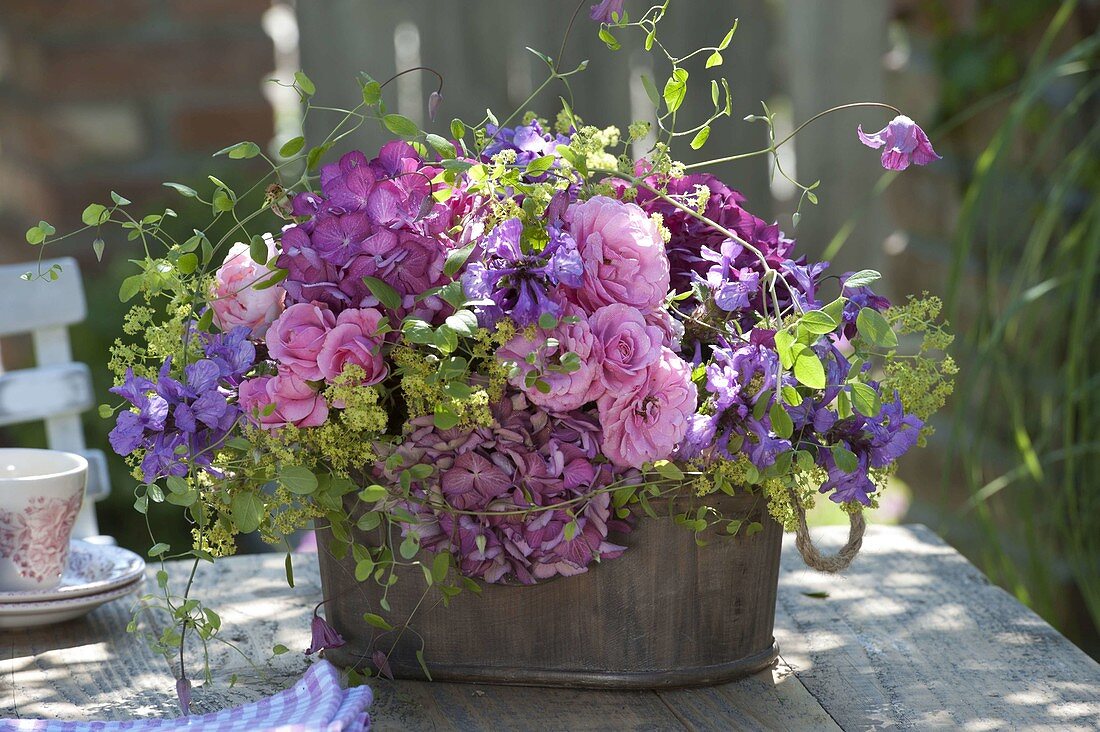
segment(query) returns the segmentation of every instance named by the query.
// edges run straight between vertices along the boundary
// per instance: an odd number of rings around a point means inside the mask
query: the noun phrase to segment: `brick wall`
[[[0,261],[20,261],[29,257],[22,233],[42,217],[64,230],[78,224],[80,211],[88,201],[107,199],[111,188],[145,204],[164,197],[160,182],[204,173],[211,152],[233,142],[250,138],[262,144],[272,137],[272,110],[260,88],[274,66],[272,45],[260,22],[272,0],[0,0]]]

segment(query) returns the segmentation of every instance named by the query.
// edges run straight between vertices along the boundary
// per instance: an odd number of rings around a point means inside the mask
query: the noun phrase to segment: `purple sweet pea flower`
[[[882,166],[889,170],[905,170],[910,164],[925,165],[941,158],[934,150],[926,134],[913,120],[906,116],[898,115],[885,128],[869,135],[864,133],[861,126],[857,126],[857,134],[860,141],[867,146],[875,149],[884,148],[881,157]]]
[[[597,4],[590,7],[590,18],[595,21],[603,23],[610,23],[615,22],[615,18],[622,19],[624,0],[602,0]]]

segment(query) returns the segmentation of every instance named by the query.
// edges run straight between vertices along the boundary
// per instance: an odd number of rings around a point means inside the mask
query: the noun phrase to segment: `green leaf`
[[[305,95],[310,96],[314,95],[316,91],[315,85],[309,77],[302,71],[298,71],[294,73],[294,78],[298,86]]]
[[[223,149],[215,153],[214,156],[218,156],[226,153],[230,159],[250,159],[255,157],[261,153],[259,146],[255,142],[245,141],[236,144]]]
[[[268,246],[261,235],[255,235],[250,239],[249,253],[250,257],[256,264],[263,265],[267,265],[268,255]]]
[[[725,50],[729,45],[737,29],[738,22],[736,20],[732,28],[731,28],[718,46],[719,50]]]
[[[374,503],[385,498],[388,494],[387,490],[383,485],[373,484],[359,492],[358,497],[363,501],[369,503]]]
[[[821,310],[816,310],[805,313],[799,321],[799,327],[803,328],[811,333],[821,335],[829,333],[835,330],[838,324],[836,320],[829,314]]]
[[[651,79],[646,75],[642,73],[641,78],[643,87],[647,95],[655,107],[659,107],[661,98],[655,85]]]
[[[419,544],[414,535],[410,534],[401,543],[399,547],[399,555],[406,560],[414,558],[419,550]]]
[[[198,256],[193,253],[185,253],[180,256],[177,262],[177,267],[182,274],[187,275],[194,273],[198,267],[199,261]]]
[[[385,619],[378,615],[373,613],[366,613],[363,617],[364,621],[370,625],[386,631],[390,631],[394,629]]]
[[[881,409],[881,401],[878,393],[870,386],[861,382],[855,382],[850,384],[852,406],[861,414],[867,417],[873,417],[877,416]]]
[[[792,420],[780,402],[776,401],[772,406],[769,413],[772,429],[778,437],[785,439],[791,438],[793,431],[793,424]]]
[[[794,363],[794,357],[793,348],[795,340],[793,336],[786,330],[780,330],[775,333],[774,339],[776,344],[776,351],[780,358],[782,366],[786,369],[790,369]]]
[[[454,146],[451,142],[440,136],[435,134],[427,134],[425,140],[442,158],[451,159],[456,158],[456,151]]]
[[[675,481],[682,481],[685,476],[681,469],[674,463],[668,460],[659,460],[653,462],[653,467],[656,472],[664,478]]]
[[[262,501],[256,494],[249,492],[241,492],[233,496],[230,505],[230,512],[233,522],[241,533],[247,534],[256,531],[259,527],[263,517],[264,509]]]
[[[368,556],[358,561],[355,566],[354,575],[357,582],[365,582],[370,576],[376,565],[373,559]]]
[[[472,337],[478,329],[478,323],[476,315],[471,310],[460,310],[445,319],[445,324],[460,336],[468,337]]]
[[[225,190],[220,189],[214,192],[212,200],[212,207],[215,212],[226,212],[232,210],[235,205],[232,199]]]
[[[111,418],[114,414],[114,410],[110,405],[106,404],[100,404],[98,407],[98,414],[102,419],[107,419]]]
[[[109,219],[109,211],[105,206],[93,203],[88,205],[84,210],[81,217],[83,223],[89,226],[98,226]]]
[[[402,332],[404,339],[412,343],[423,344],[430,344],[434,342],[434,331],[431,325],[425,321],[414,318],[407,318],[403,321]]]
[[[292,556],[289,552],[286,555],[284,563],[285,576],[289,587],[294,588],[295,584],[293,567]]]
[[[723,62],[723,58],[721,53],[716,50],[709,56],[705,64],[705,68],[711,68],[716,66],[720,66]]]
[[[307,170],[311,172],[317,168],[322,158],[330,148],[332,144],[324,144],[311,148],[307,155]]]
[[[898,346],[898,338],[884,317],[876,311],[870,308],[862,308],[858,314],[856,323],[858,332],[862,337],[875,346],[890,348]]]
[[[822,591],[803,591],[802,594],[807,597],[811,598],[820,599],[825,599],[830,596],[828,592]]]
[[[448,407],[442,404],[438,404],[435,408],[434,415],[434,423],[437,428],[445,430],[457,426],[459,419],[457,415]]]
[[[450,565],[450,554],[445,552],[441,552],[433,559],[431,571],[433,579],[437,582],[443,582],[446,578]]]
[[[179,183],[171,182],[166,182],[161,185],[172,189],[184,197],[194,198],[198,196],[198,194],[196,190],[188,186]]]
[[[272,648],[273,655],[281,655],[289,652],[289,648],[282,644],[277,644]]]
[[[605,27],[602,26],[598,34],[599,38],[606,44],[609,50],[616,51],[620,49],[621,45],[610,31]]]
[[[824,389],[826,385],[825,371],[821,362],[817,356],[811,349],[803,348],[796,356],[793,366],[793,371],[796,379],[805,386],[815,389]]]
[[[137,295],[141,291],[144,279],[143,275],[131,275],[122,281],[119,292],[119,298],[121,302],[127,302]]]
[[[186,480],[178,476],[169,476],[166,480],[166,485],[170,492],[174,494],[182,494],[191,490],[191,487]]]
[[[580,527],[575,519],[568,522],[564,528],[564,537],[566,541],[572,541]]]
[[[702,127],[694,137],[690,143],[691,148],[697,150],[701,148],[705,144],[709,137],[711,129],[709,125]]]
[[[301,466],[283,466],[278,473],[278,482],[290,492],[300,495],[309,495],[316,491],[318,484],[317,476],[308,468]]]
[[[869,269],[864,269],[851,274],[844,282],[844,288],[853,288],[866,286],[875,281],[881,278],[881,274],[877,271]]]
[[[538,323],[539,328],[546,330],[552,330],[557,327],[559,320],[553,313],[545,312],[539,316]]]
[[[540,174],[548,170],[553,167],[556,157],[552,155],[547,155],[531,160],[528,164],[525,171],[528,174]]]
[[[825,305],[821,310],[839,323],[840,322],[847,299],[842,297],[841,297]]]
[[[122,196],[115,191],[111,191],[111,196],[112,200],[116,205],[121,206],[125,206],[130,204],[133,202],[128,199]]]
[[[680,68],[676,68],[666,82],[663,92],[663,97],[669,112],[675,112],[682,104],[686,96],[687,86],[687,82],[689,75],[686,69]]]
[[[461,140],[466,134],[466,128],[463,122],[459,119],[455,118],[450,122],[450,131],[452,136],[457,140]]]
[[[797,406],[802,403],[803,399],[795,387],[788,385],[784,385],[781,389],[781,395],[784,402],[791,406]]]
[[[436,329],[433,338],[433,343],[442,353],[447,354],[452,353],[458,346],[458,336],[454,329],[445,323]]]
[[[379,82],[372,80],[364,84],[362,88],[362,94],[364,103],[369,106],[376,106],[381,100],[382,88]]]
[[[851,473],[858,469],[859,464],[858,459],[854,453],[841,445],[835,445],[831,447],[832,456],[837,467],[845,473]]]
[[[419,127],[407,117],[399,114],[387,114],[382,119],[384,126],[391,132],[396,135],[407,138],[416,137],[420,132]]]
[[[148,551],[148,556],[153,557],[158,557],[163,555],[171,549],[170,545],[162,542],[157,542]]]
[[[38,221],[38,228],[41,229],[46,236],[51,236],[56,233],[55,227],[43,220]]]
[[[288,158],[295,156],[304,148],[305,142],[305,138],[302,136],[296,136],[283,144],[280,148],[279,153],[281,157]]]
[[[420,648],[415,653],[419,665],[421,670],[424,674],[425,677],[430,683],[433,679],[425,660],[424,653],[424,649]]]
[[[40,244],[45,240],[46,236],[45,232],[38,226],[35,226],[28,229],[25,235],[25,238],[28,243],[32,245],[36,245]]]
[[[472,243],[467,246],[449,251],[446,258],[444,266],[444,273],[449,277],[453,277],[466,262],[472,253],[476,243]]]
[[[400,294],[391,286],[387,283],[377,278],[369,276],[362,277],[364,283],[368,288],[373,296],[379,300],[383,305],[390,309],[396,309],[400,308],[402,301]]]

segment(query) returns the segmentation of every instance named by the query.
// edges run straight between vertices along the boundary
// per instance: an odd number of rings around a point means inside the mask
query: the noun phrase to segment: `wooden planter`
[[[710,536],[707,546],[697,547],[692,532],[666,518],[642,518],[633,533],[613,540],[630,547],[621,557],[591,566],[588,573],[529,586],[484,585],[483,593],[462,592],[445,608],[433,587],[409,626],[423,638],[425,659],[434,680],[600,688],[641,689],[717,684],[751,674],[772,664],[778,653],[773,631],[782,530],[768,515],[760,495],[715,496],[713,502],[726,516],[747,517],[763,522],[764,530],[751,537]],[[371,639],[380,632],[363,621],[365,611],[383,614],[399,628],[422,597],[425,584],[418,567],[404,574],[389,592],[390,613],[379,610],[380,589],[374,582],[356,583],[352,557],[338,561],[326,550],[330,537],[321,532],[319,557],[327,618],[348,643],[325,654],[336,665],[365,667],[374,649],[389,650],[393,633],[375,647]],[[414,633],[405,632],[390,658],[391,671],[400,678],[424,678],[415,654],[422,645]]]

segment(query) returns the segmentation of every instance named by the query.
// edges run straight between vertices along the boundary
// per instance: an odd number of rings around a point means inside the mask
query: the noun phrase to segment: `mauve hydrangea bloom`
[[[190,472],[188,459],[201,468],[211,469],[212,447],[223,441],[240,417],[239,407],[229,401],[233,388],[255,361],[255,348],[249,340],[249,329],[241,326],[226,334],[202,335],[203,349],[210,357],[200,359],[184,367],[182,381],[172,377],[172,358],[167,359],[160,369],[156,381],[137,376],[129,369],[122,384],[111,389],[112,393],[123,396],[136,410],[121,411],[108,439],[116,453],[125,456],[139,450],[146,451],[139,466],[144,481],[151,482],[168,475],[185,476]],[[188,337],[198,337],[192,330]]]
[[[251,258],[248,244],[236,243],[229,251],[223,263],[216,272],[209,302],[215,324],[224,332],[239,326],[247,327],[254,338],[263,339],[268,327],[284,308],[285,289],[278,285],[260,290],[254,289],[254,285],[267,278],[272,273],[265,267],[258,264]],[[263,239],[267,245],[268,257],[274,259],[275,253],[274,239],[266,234]]]
[[[568,230],[576,242],[584,268],[583,282],[579,288],[567,290],[567,296],[589,313],[611,303],[624,303],[647,313],[662,304],[669,291],[669,262],[665,252],[665,245],[655,223],[637,205],[602,196],[595,197],[569,206],[565,214]]]
[[[623,393],[645,381],[647,368],[660,357],[666,336],[660,327],[648,324],[638,309],[618,303],[599,308],[589,319],[588,324],[595,339],[594,357],[601,365],[601,379],[608,392]]]
[[[603,453],[619,468],[640,468],[645,463],[670,457],[687,432],[689,422],[697,408],[697,390],[691,379],[692,367],[670,350],[663,348],[659,359],[648,367],[645,380],[638,386],[625,393],[618,394],[608,393],[599,401],[599,418],[603,433]]]
[[[941,158],[934,150],[927,135],[913,120],[906,116],[898,115],[880,131],[868,135],[863,132],[861,125],[857,127],[857,134],[860,141],[867,146],[875,149],[884,148],[881,157],[882,166],[886,169],[899,171],[907,169],[910,164],[925,165]]]
[[[513,385],[525,392],[529,401],[538,406],[553,412],[570,412],[601,397],[606,390],[602,375],[600,346],[583,313],[572,304],[564,310],[563,317],[552,331],[537,330],[533,340],[520,333],[496,352],[497,361],[515,363],[518,373],[511,381]],[[550,370],[566,353],[574,353],[579,360],[579,367],[574,371]],[[547,392],[540,391],[535,384],[527,385],[527,373],[535,368],[540,373],[539,378],[549,386]],[[546,347],[547,338],[553,339],[557,344]],[[534,364],[527,360],[531,353],[535,353]]]
[[[624,0],[600,0],[602,1],[590,7],[590,19],[603,23],[610,23],[614,22],[613,15],[621,20],[622,17]]]
[[[440,170],[424,162],[409,144],[395,140],[385,145],[372,161],[356,150],[321,168],[321,194],[301,193],[292,200],[291,208],[295,216],[306,218],[283,232],[278,266],[289,273],[283,283],[288,304],[322,302],[336,313],[348,308],[376,307],[380,304],[363,282],[363,276],[377,277],[396,289],[403,299],[400,316],[413,310],[416,296],[429,288],[444,284],[443,265],[447,251],[454,245],[445,234],[455,219],[454,207],[466,199],[460,195],[445,203],[434,202],[432,180]],[[418,305],[430,313],[442,310],[441,300],[430,298],[431,302]]]
[[[610,494],[602,493],[570,506],[578,529],[571,539],[565,539],[566,527],[574,519],[563,509],[532,510],[578,498],[612,482],[615,477],[609,466],[597,464],[600,434],[598,422],[586,412],[552,415],[530,404],[523,394],[510,394],[492,407],[496,421],[493,427],[438,430],[430,416],[413,419],[406,440],[396,449],[405,459],[405,465],[428,464],[436,469],[431,478],[413,483],[413,494],[418,500],[406,505],[419,522],[403,526],[403,532],[416,534],[425,550],[453,552],[460,572],[490,582],[518,582],[528,584],[557,575],[574,575],[585,571],[593,561],[617,557],[625,549],[608,541],[608,531],[629,528],[611,518]],[[455,514],[445,507],[487,513],[487,515]],[[382,474],[383,479],[396,480],[397,476]]]
[[[269,352],[282,368],[297,374],[300,378],[313,381],[321,380],[324,376],[318,362],[318,357],[329,332],[336,324],[336,317],[328,307],[319,303],[299,303],[287,308],[269,328],[266,338]]]

